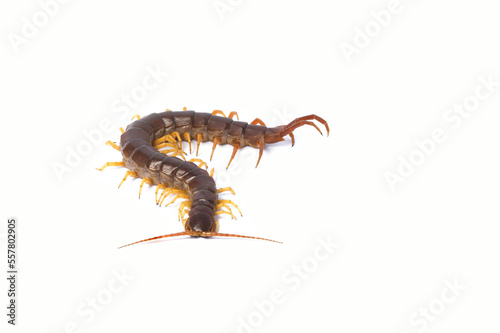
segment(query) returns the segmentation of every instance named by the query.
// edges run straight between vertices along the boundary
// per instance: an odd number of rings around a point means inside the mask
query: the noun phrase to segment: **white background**
[[[53,14],[46,23],[39,1],[3,2],[0,8],[1,41],[1,217],[2,267],[5,267],[6,218],[18,217],[19,249],[18,326],[6,325],[7,280],[1,282],[2,331],[15,332],[126,332],[130,331],[221,332],[444,332],[499,331],[500,287],[498,226],[500,89],[498,85],[461,123],[446,121],[444,117],[453,105],[473,100],[481,77],[500,82],[499,12],[492,1],[402,1],[382,29],[370,12],[388,9],[389,1],[103,1],[72,1],[52,8]],[[308,126],[296,130],[296,146],[290,149],[290,140],[266,148],[259,168],[254,168],[258,152],[251,148],[242,149],[229,172],[224,172],[232,147],[218,147],[210,167],[215,167],[218,186],[233,186],[237,195],[224,195],[238,204],[245,215],[236,221],[220,218],[220,231],[277,239],[285,244],[237,239],[175,239],[116,250],[118,246],[149,237],[183,230],[177,219],[177,206],[160,209],[154,205],[154,189],[145,185],[140,201],[137,197],[140,180],[129,180],[118,190],[124,168],[94,169],[109,161],[120,161],[120,154],[103,143],[119,138],[118,126],[126,126],[135,112],[142,115],[185,106],[195,111],[239,111],[240,119],[249,122],[257,117],[274,126],[314,112],[328,120],[332,131],[327,139]],[[109,120],[114,130],[104,134],[75,167],[58,178],[53,165],[66,163],[68,152],[88,142],[83,132],[99,131],[101,121]],[[134,107],[115,113],[122,96],[138,89],[151,68],[169,74]],[[397,174],[401,161],[412,156],[421,162],[391,189],[386,177],[388,172]],[[423,159],[415,141],[428,140],[436,129],[442,129],[447,139],[433,147]],[[358,52],[347,58],[340,48],[357,40]],[[339,244],[331,254],[320,248],[320,240]],[[28,22],[36,22],[40,27],[23,38]],[[272,293],[283,293],[280,304],[269,305]],[[363,46],[359,30],[374,28]],[[201,145],[202,159],[208,159],[211,143]],[[114,276],[123,272],[132,279],[120,284]],[[300,277],[290,270],[302,266],[310,272]],[[104,302],[91,311],[92,298]],[[453,294],[448,285],[454,283],[461,285]]]

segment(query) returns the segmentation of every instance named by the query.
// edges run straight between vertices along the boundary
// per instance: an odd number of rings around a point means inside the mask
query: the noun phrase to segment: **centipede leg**
[[[224,211],[222,209],[223,207],[228,209],[229,214],[230,214],[233,219],[237,219],[236,218],[232,213],[232,210],[231,209],[227,204],[223,203],[216,205],[216,210]]]
[[[225,214],[232,215],[230,216],[234,219],[236,219],[232,213],[227,211],[222,210],[218,210],[220,211],[215,212],[215,215]]]
[[[162,148],[169,147],[173,148],[177,150],[178,148],[179,147],[175,144],[170,143],[166,142],[162,142],[164,143],[160,143],[154,146],[155,149],[160,150]]]
[[[238,121],[239,120],[239,116],[237,112],[233,111],[229,113],[228,118],[234,119],[233,118],[235,115]]]
[[[231,192],[234,196],[235,194],[234,190],[230,187],[223,187],[225,188],[220,188],[216,191],[219,193],[221,193],[227,191]]]
[[[174,194],[180,194],[188,196],[186,191],[173,188],[166,188],[161,194],[159,200],[159,205],[161,206],[163,202],[169,195]]]
[[[197,166],[200,168],[203,168],[201,167],[205,166],[207,170],[208,168],[208,167],[207,163],[200,159],[195,158],[191,159],[190,158],[189,162],[196,162],[201,163]]]
[[[171,202],[165,205],[165,207],[166,207],[172,204],[179,198],[189,199],[191,198],[187,195],[183,194],[177,194]]]
[[[201,133],[197,133],[196,137],[197,141],[197,145],[196,156],[198,156],[199,147],[202,139],[203,139],[203,135]]]
[[[238,141],[237,143],[234,144],[232,154],[228,164],[226,168],[227,169],[228,169],[237,152],[241,145]]]
[[[176,148],[181,148],[174,137],[170,134],[164,135],[166,136],[161,137],[153,142],[153,147],[154,145],[156,149],[157,144],[158,145],[167,142],[173,147]]]
[[[122,160],[121,162],[107,162],[107,163],[103,165],[104,166],[100,168],[96,168],[97,170],[102,171],[107,167],[110,166],[125,166],[125,164]]]
[[[157,205],[158,203],[158,192],[160,189],[164,189],[168,187],[164,184],[159,184],[156,186],[155,195],[155,201]]]
[[[183,135],[186,140],[187,142],[188,140],[189,146],[189,152],[191,155],[191,139],[190,134],[189,132],[185,132],[187,133],[183,133],[185,134]]]
[[[239,208],[233,201],[224,199],[222,200],[218,200],[217,203],[218,205],[223,203],[228,204],[230,204],[234,206],[239,212],[242,217],[242,214]]]
[[[143,185],[144,185],[144,183],[152,184],[152,179],[148,178],[143,178],[141,183],[140,185],[139,194],[139,198],[140,198]]]
[[[167,150],[163,150],[159,151],[159,152],[169,156],[168,154],[171,153],[173,153],[172,157],[173,156],[179,156],[184,160],[186,160],[184,156],[185,153],[184,152],[177,149],[169,149]]]
[[[266,126],[264,122],[261,119],[257,118],[256,118],[249,124],[253,125],[257,125]]]
[[[184,156],[185,153],[182,151],[176,150],[173,154],[173,156],[180,156],[185,162],[186,160],[186,158]]]
[[[226,115],[222,112],[224,111],[218,110],[214,110],[212,113],[212,115],[215,115],[220,114],[224,117],[226,117]]]
[[[180,136],[179,132],[176,131],[170,134],[177,139],[178,139],[179,143],[179,148],[182,149],[182,140]]]
[[[179,211],[179,220],[183,220],[186,213],[189,212],[189,211],[191,207],[191,202],[189,201],[184,201],[180,204]]]
[[[219,224],[217,220],[213,221],[215,222],[213,227],[211,231],[213,232],[217,232],[219,228]]]
[[[109,145],[110,146],[119,151],[120,151],[120,149],[118,145],[117,145],[113,142],[108,140],[105,144]]]
[[[136,172],[128,171],[125,174],[125,175],[118,187],[119,188],[120,188],[122,184],[128,177],[129,176],[138,178],[139,177],[137,173]]]
[[[293,147],[295,143],[294,134],[293,133],[289,133],[289,135],[291,138],[292,143],[292,147]]]
[[[262,156],[265,143],[261,141],[258,141],[259,151],[259,155],[258,160],[256,166],[256,167],[258,166]]]
[[[136,114],[130,119],[133,120],[136,118],[138,119],[136,120],[140,120],[141,118],[141,116],[137,114]]]
[[[124,127],[120,127],[119,129],[123,135],[123,133],[126,131],[122,128]]]
[[[214,137],[212,152],[211,154],[210,161],[212,160],[213,155],[218,143],[222,142],[221,141],[220,137]]]

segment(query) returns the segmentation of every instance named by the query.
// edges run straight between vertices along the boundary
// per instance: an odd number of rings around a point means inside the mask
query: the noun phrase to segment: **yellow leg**
[[[179,155],[187,154],[182,151],[176,148],[174,149],[169,149],[161,150],[161,149],[166,147],[160,146],[164,144],[161,144],[154,148],[158,149],[160,153],[166,154],[173,153],[181,154]]]
[[[158,184],[155,191],[155,200],[157,205],[158,203],[158,192],[160,189],[164,189],[168,187],[167,186],[163,184]]]
[[[194,158],[188,161],[191,162],[197,162],[201,163],[198,165],[201,169],[204,165],[205,166],[207,170],[208,168],[208,167],[207,163],[200,159]]]
[[[235,219],[234,215],[230,212],[222,210],[218,210],[220,211],[215,212],[215,215],[226,214],[231,215],[231,217]]]
[[[151,185],[152,183],[152,179],[148,178],[143,178],[141,183],[140,185],[139,194],[139,198],[140,198],[143,185],[145,184],[143,183],[147,183]]]
[[[171,155],[167,155],[170,153],[174,153],[171,156],[180,156],[184,161],[186,160],[184,156],[185,153],[181,150],[177,149],[170,149],[166,150],[160,150],[159,152],[169,156]]]
[[[212,160],[213,155],[218,143],[222,142],[221,141],[220,137],[214,137],[212,152],[211,154],[210,161]]]
[[[160,196],[161,201],[160,201],[159,205],[161,206],[166,197],[167,197],[172,194],[181,194],[187,196],[187,192],[185,191],[173,188],[166,188]]]
[[[180,156],[185,162],[186,160],[186,158],[184,156],[185,153],[181,150],[176,150],[173,154],[173,156]]]
[[[220,110],[214,110],[212,113],[212,115],[215,115],[220,114],[224,117],[226,117],[224,113]]]
[[[189,212],[189,211],[191,207],[191,202],[189,201],[184,201],[180,204],[179,211],[179,220],[184,219],[184,215]]]
[[[118,188],[120,188],[122,184],[128,177],[128,176],[135,177],[139,177],[137,173],[136,172],[128,171],[127,171],[122,181],[119,185]]]
[[[213,177],[214,173],[214,168],[213,168],[210,173],[210,177],[214,178]]]
[[[174,191],[178,190],[174,188],[170,188],[165,185],[161,184],[163,190],[160,195],[157,199],[157,205],[162,203],[162,198],[164,201],[164,196],[166,197],[171,194],[169,191]]]
[[[196,157],[198,154],[199,148],[202,138],[203,140],[203,135],[201,133],[197,133],[197,137],[196,135],[197,141],[197,146]]]
[[[122,134],[126,131],[122,128],[124,127],[121,127],[119,128]]]
[[[170,147],[176,149],[178,149],[178,146],[175,144],[170,143],[166,142],[162,142],[164,143],[160,143],[156,145],[154,145],[154,148],[158,150],[165,147]]]
[[[181,145],[182,141],[181,137],[180,136],[179,132],[175,131],[176,132],[171,133],[172,136],[178,139],[179,143],[179,145]],[[182,146],[178,146],[180,147]]]
[[[165,111],[172,111],[170,109],[166,109]]]
[[[232,206],[236,207],[242,217],[242,214],[239,208],[233,201],[229,200],[218,200],[217,204],[219,205],[220,204],[224,203],[234,205]]]
[[[187,195],[183,194],[177,194],[171,202],[165,205],[165,207],[170,205],[174,203],[178,198],[190,199],[191,198]]]
[[[97,170],[102,171],[107,167],[110,166],[125,166],[125,164],[122,160],[121,162],[107,162],[107,163],[103,165],[104,166],[100,168],[96,168]]]
[[[219,228],[219,224],[218,221],[215,221],[214,227],[212,231],[213,232],[217,232]]]
[[[187,111],[187,107],[183,107],[183,111]]]
[[[163,202],[166,198],[167,197],[172,194],[177,193],[184,193],[182,192],[184,191],[173,188],[165,188],[161,194],[158,200],[158,204],[161,206]]]
[[[233,111],[228,115],[229,116],[227,117],[232,119],[235,115],[236,117],[239,121],[239,117],[237,112]]]
[[[223,207],[228,209],[229,214],[231,215],[233,219],[237,219],[236,218],[232,213],[232,210],[231,209],[227,204],[223,203],[216,205],[216,210],[223,211],[222,209]]]
[[[264,122],[261,119],[257,118],[255,119],[249,124],[253,125],[257,125],[266,126]]]
[[[188,201],[185,201],[181,202],[180,207],[179,205],[179,209],[178,216],[179,220],[184,217],[184,209],[186,209],[186,207],[191,207],[191,202],[187,200]],[[189,211],[189,209],[186,210]]]
[[[161,137],[153,142],[153,146],[155,146],[161,143],[166,142],[170,143],[174,145],[176,146],[174,147],[178,147],[177,141],[175,139],[172,135],[169,134],[162,137]]]
[[[133,120],[135,119],[133,118],[137,118],[137,120],[140,120],[141,118],[141,116],[137,114],[136,114],[130,119]]]
[[[167,154],[178,151],[177,149],[173,149],[159,150],[162,148],[156,148],[160,151],[159,152],[167,155]]]
[[[191,155],[191,139],[190,134],[189,132],[185,132],[187,133],[183,133],[185,134],[183,135],[186,140],[187,142],[188,140],[189,146],[189,152]]]
[[[237,152],[240,147],[240,143],[239,142],[235,142],[237,143],[234,143],[233,150],[231,157],[227,166],[226,169],[226,171],[229,167]]]
[[[216,191],[219,193],[221,193],[227,191],[231,192],[234,196],[235,194],[234,190],[230,187],[224,187],[226,188],[221,188]]]
[[[114,143],[113,142],[108,140],[106,143],[108,145],[109,145],[115,149],[119,151],[120,150],[119,146]]]

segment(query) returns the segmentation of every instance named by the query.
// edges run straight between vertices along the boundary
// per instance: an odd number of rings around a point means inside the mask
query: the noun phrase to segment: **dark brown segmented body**
[[[231,144],[234,148],[230,163],[238,149],[245,146],[257,147],[260,149],[259,160],[265,143],[283,142],[285,135],[290,135],[294,144],[293,132],[296,128],[306,124],[313,126],[321,133],[318,127],[308,120],[317,120],[324,124],[329,132],[327,122],[315,115],[311,115],[295,119],[289,125],[269,128],[265,126],[255,125],[264,123],[258,117],[251,124],[215,115],[222,112],[216,110],[213,114],[190,111],[166,111],[158,114],[154,113],[144,117],[131,123],[122,134],[119,148],[123,156],[123,164],[138,177],[149,180],[152,184],[181,190],[187,193],[191,202],[188,218],[185,225],[186,231],[182,233],[160,236],[153,239],[182,235],[200,236],[209,237],[215,235],[230,237],[261,238],[217,233],[217,224],[215,218],[218,201],[218,191],[214,180],[207,171],[192,163],[159,152],[154,146],[155,141],[176,132],[183,138],[191,143],[191,138],[195,138],[199,142],[210,141],[214,142],[212,153],[217,144]]]

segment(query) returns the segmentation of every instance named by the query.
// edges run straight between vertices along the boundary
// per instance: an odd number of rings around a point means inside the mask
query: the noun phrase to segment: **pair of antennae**
[[[182,232],[153,237],[121,246],[120,248],[129,246],[140,243],[166,238],[181,236],[194,236],[211,237],[215,236],[220,237],[245,238],[250,239],[254,239],[268,241],[282,244],[282,242],[277,241],[264,238],[249,236],[240,235],[223,233],[213,232],[201,232],[185,231]]]

